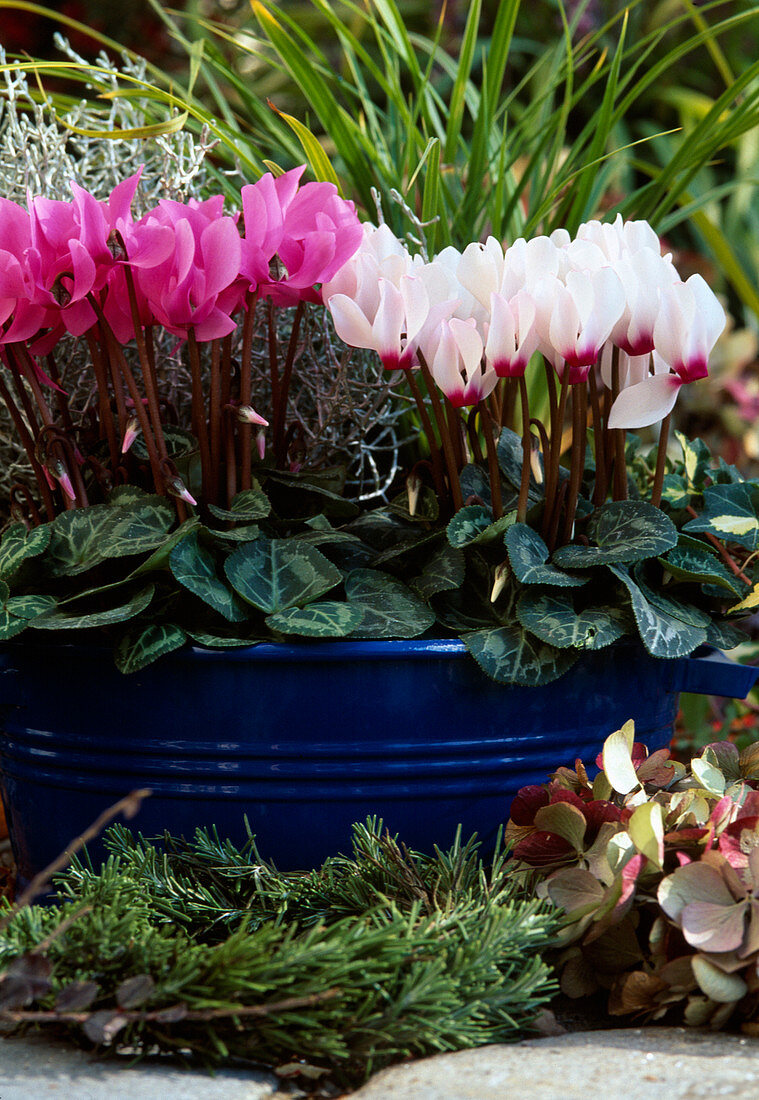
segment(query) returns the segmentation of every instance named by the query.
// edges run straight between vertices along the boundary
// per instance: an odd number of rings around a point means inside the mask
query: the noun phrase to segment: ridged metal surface
[[[541,688],[506,688],[494,684],[477,668],[460,643],[411,641],[256,647],[247,651],[181,651],[128,678],[115,671],[109,651],[80,647],[6,645],[0,657],[0,766],[8,815],[22,874],[27,877],[51,859],[105,808],[133,788],[150,787],[153,791],[133,825],[148,836],[169,830],[190,835],[196,826],[216,824],[220,834],[243,840],[246,814],[263,854],[285,868],[310,866],[347,847],[350,824],[376,814],[410,846],[424,850],[451,842],[457,825],[489,842],[506,818],[510,799],[523,784],[543,782],[558,765],[594,760],[606,735],[632,716],[639,738],[656,749],[670,740],[680,689],[739,693],[747,691],[758,670],[734,671],[722,661],[656,661],[636,647],[622,646],[587,655],[561,680]]]

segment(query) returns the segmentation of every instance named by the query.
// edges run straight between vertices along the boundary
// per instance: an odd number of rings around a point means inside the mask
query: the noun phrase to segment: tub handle
[[[759,675],[759,667],[741,664],[728,657],[722,651],[710,646],[702,646],[697,649],[691,657],[681,659],[679,669],[678,685],[676,690],[684,692],[724,696],[744,699],[754,685]]]

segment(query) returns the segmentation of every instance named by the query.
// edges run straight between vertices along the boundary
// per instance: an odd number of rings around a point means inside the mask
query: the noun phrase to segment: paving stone
[[[652,1027],[575,1033],[434,1056],[426,1059],[393,1067],[378,1074],[351,1096],[351,1100],[513,1100],[524,1098],[531,1100],[645,1100],[759,1100],[759,1040],[685,1029]]]
[[[284,1100],[286,1094],[278,1091],[277,1077],[265,1072],[242,1070],[220,1070],[213,1076],[203,1070],[188,1070],[178,1066],[145,1062],[130,1065],[94,1059],[92,1055],[72,1047],[53,1043],[41,1036],[0,1038],[0,1100],[275,1100]]]

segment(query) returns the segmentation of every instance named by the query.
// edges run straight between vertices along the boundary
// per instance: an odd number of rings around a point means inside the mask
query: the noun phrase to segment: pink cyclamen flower
[[[249,289],[258,289],[260,294],[271,297],[277,304],[290,305],[302,300],[322,301],[315,284],[328,283],[358,249],[363,237],[363,229],[355,212],[355,204],[341,198],[333,183],[313,182],[297,187],[305,166],[301,166],[276,178],[267,174],[254,184],[242,187],[244,234],[242,247],[241,274]]]
[[[566,274],[566,284],[557,279],[542,280],[533,290],[537,311],[537,324],[543,354],[552,361],[561,378],[565,368],[569,371],[569,384],[584,382],[621,315],[625,305],[625,294],[621,281],[611,266],[604,266],[595,271],[584,272],[571,270]]]
[[[652,424],[666,417],[673,408],[682,385],[706,376],[709,355],[725,325],[726,319],[721,305],[702,277],[696,274],[683,283],[674,283],[662,293],[660,309],[654,327],[654,354],[655,374],[620,392],[611,410],[609,422],[610,427],[634,429]]]
[[[34,278],[38,302],[58,307],[61,324],[74,335],[80,335],[95,323],[96,315],[87,298],[102,291],[115,269],[117,261],[110,246],[113,233],[125,229],[131,219],[130,206],[140,175],[139,171],[115,187],[106,201],[102,202],[72,181],[73,201],[67,202],[39,197],[29,199],[31,241],[28,262]]]
[[[536,311],[534,301],[526,291],[521,290],[510,300],[497,293],[491,294],[491,319],[485,346],[485,357],[498,377],[509,378],[523,375],[531,357],[537,348],[539,340],[536,324]]]
[[[434,380],[452,404],[458,408],[477,404],[491,393],[498,381],[498,377],[491,367],[483,365],[483,342],[473,319],[467,320],[452,318],[441,322],[437,332],[437,345],[429,363]]]
[[[227,335],[237,327],[229,314],[240,298],[231,290],[240,270],[241,244],[235,218],[223,215],[223,197],[218,195],[201,202],[194,200],[184,204],[171,200],[163,200],[134,227],[129,239],[139,241],[142,232],[165,245],[165,235],[158,231],[169,229],[173,235],[173,245],[165,260],[150,266],[135,266],[136,282],[146,301],[154,321],[182,339],[192,327],[198,340],[204,341]]]
[[[422,279],[402,275],[398,288],[390,280],[381,278],[378,283],[378,301],[375,310],[366,312],[354,299],[345,294],[333,294],[327,302],[338,336],[349,345],[373,350],[378,353],[385,368],[389,370],[407,369],[412,365],[417,341],[430,312],[430,301]]]

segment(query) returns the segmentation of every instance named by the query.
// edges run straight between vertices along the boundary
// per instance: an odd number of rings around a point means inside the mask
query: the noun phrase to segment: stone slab
[[[681,1100],[759,1100],[759,1040],[685,1029],[652,1027],[575,1033],[440,1055],[384,1070],[351,1096],[351,1100],[530,1100]]]
[[[147,1061],[131,1065],[96,1059],[89,1053],[38,1036],[0,1038],[0,1100],[160,1100],[284,1100],[286,1093],[278,1091],[278,1080],[274,1075],[260,1071],[224,1069],[211,1076],[208,1072]]]

